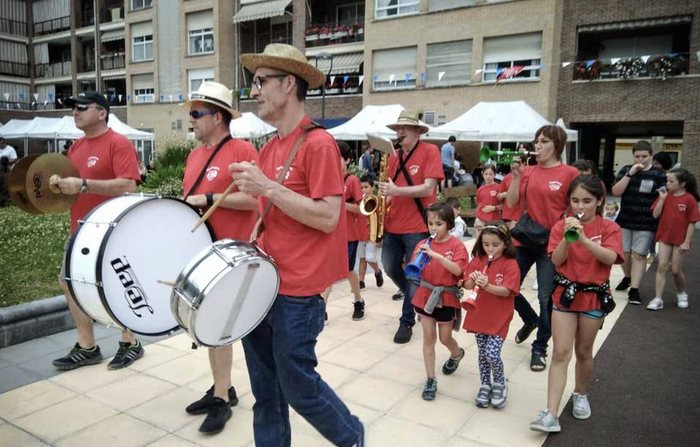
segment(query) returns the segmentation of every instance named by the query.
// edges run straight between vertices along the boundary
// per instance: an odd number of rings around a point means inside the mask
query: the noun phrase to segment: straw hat
[[[231,114],[233,120],[242,117],[240,112],[234,109],[232,105],[233,101],[232,92],[222,84],[210,81],[204,81],[196,92],[190,93],[188,101],[185,102],[181,105],[191,108],[192,102],[199,101],[209,103],[217,106],[227,111]]]
[[[419,120],[419,113],[407,110],[401,111],[401,113],[396,123],[385,126],[395,131],[396,131],[399,126],[409,126],[418,127],[420,130],[420,134],[424,134],[429,131],[429,127],[424,123]]]
[[[248,53],[240,56],[241,63],[249,70],[254,73],[260,67],[272,68],[296,75],[305,80],[308,84],[309,88],[314,89],[319,87],[325,83],[326,77],[323,72],[309,63],[304,55],[296,47],[285,44],[269,44],[265,48],[263,53],[259,54]]]

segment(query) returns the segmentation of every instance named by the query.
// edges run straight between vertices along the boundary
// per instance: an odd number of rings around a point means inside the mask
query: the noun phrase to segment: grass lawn
[[[61,263],[64,243],[69,234],[70,226],[69,213],[57,214],[35,215],[27,213],[14,206],[0,208],[0,307],[6,307],[62,294],[57,279]]]

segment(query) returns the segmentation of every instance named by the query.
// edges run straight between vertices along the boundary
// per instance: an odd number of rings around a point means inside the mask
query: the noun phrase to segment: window
[[[188,70],[188,77],[189,93],[196,92],[204,81],[215,81],[214,72],[214,68],[205,68],[201,69]]]
[[[352,3],[350,4],[338,5],[336,8],[336,22],[339,24],[348,25],[352,25],[358,22],[360,23],[364,23],[364,19],[365,7],[364,3]]]
[[[143,22],[132,25],[131,29],[132,43],[132,61],[135,62],[153,60],[153,38],[152,23],[150,22]]]
[[[376,9],[375,18],[382,18],[400,15],[418,14],[420,0],[376,0]]]
[[[427,45],[426,76],[426,86],[437,86],[467,84],[471,82],[472,62],[472,40],[463,40],[454,42],[431,44]]]
[[[136,10],[148,8],[152,7],[152,0],[131,0],[131,8],[132,10]]]
[[[403,48],[386,50],[378,50],[373,52],[373,60],[372,64],[373,76],[373,89],[378,90],[384,90],[402,88],[414,88],[416,84],[416,47]]]
[[[188,45],[188,55],[206,54],[210,54],[214,52],[214,41],[213,14],[212,10],[208,10],[187,14]]]
[[[155,102],[154,74],[142,74],[140,75],[133,75],[131,79],[132,89],[134,97],[134,103],[138,104],[141,103],[151,103]]]
[[[527,34],[488,38],[484,39],[484,55],[483,82],[495,82],[499,74],[505,69],[513,67],[518,67],[519,72],[512,77],[519,79],[527,78],[538,79],[540,74],[540,65],[542,38],[542,33]]]

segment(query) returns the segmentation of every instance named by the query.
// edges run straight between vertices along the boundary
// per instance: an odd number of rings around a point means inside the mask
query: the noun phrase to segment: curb
[[[0,309],[0,348],[6,347],[71,329],[76,327],[69,312],[65,296],[61,295],[53,297]]]

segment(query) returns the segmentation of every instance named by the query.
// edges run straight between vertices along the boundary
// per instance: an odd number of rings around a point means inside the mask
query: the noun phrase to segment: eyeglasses
[[[194,119],[199,119],[207,115],[213,115],[218,112],[211,110],[191,110],[188,115]]]
[[[269,78],[284,78],[291,75],[287,74],[268,74],[270,75],[265,75],[257,76],[253,78],[253,86],[257,87],[258,91],[261,91],[264,84],[268,79]]]
[[[79,112],[83,112],[89,109],[89,105],[87,104],[74,104],[72,110],[76,110]],[[105,110],[101,107],[97,106],[93,107],[98,110]]]

